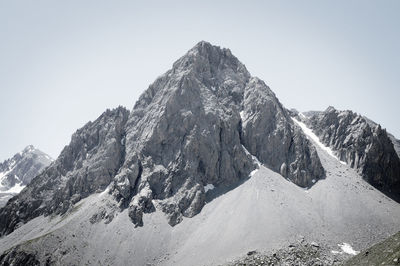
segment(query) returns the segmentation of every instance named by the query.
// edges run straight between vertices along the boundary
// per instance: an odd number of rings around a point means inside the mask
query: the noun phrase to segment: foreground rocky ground
[[[265,253],[254,250],[249,252],[241,258],[225,265],[226,266],[238,266],[273,265],[340,265],[351,256],[342,252],[332,252],[331,248],[325,245],[314,242],[307,242],[303,238],[298,241],[290,244],[284,248],[274,251]]]
[[[400,265],[400,231],[398,233],[379,243],[365,250],[356,256],[353,257],[343,264],[347,266],[356,265]]]

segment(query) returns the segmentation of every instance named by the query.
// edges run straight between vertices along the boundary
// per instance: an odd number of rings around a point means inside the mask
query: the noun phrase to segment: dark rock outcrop
[[[41,265],[39,261],[34,254],[27,253],[24,251],[17,248],[14,248],[9,251],[4,253],[0,256],[0,265],[9,266],[24,266],[28,265],[30,266]]]
[[[358,169],[366,181],[383,192],[398,200],[400,199],[400,160],[396,152],[392,141],[385,129],[382,129],[381,126],[351,111],[339,111],[330,106],[328,109],[323,112],[310,116],[305,122],[310,126],[323,143],[332,148],[341,160],[348,163],[352,167]]]

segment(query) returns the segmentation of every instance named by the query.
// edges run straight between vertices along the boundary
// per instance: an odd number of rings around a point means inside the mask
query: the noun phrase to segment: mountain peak
[[[57,160],[29,185],[26,190],[0,212],[0,217],[7,217],[0,225],[0,234],[9,233],[15,229],[13,210],[20,207],[22,197],[27,202],[35,202],[36,206],[25,210],[22,223],[42,214],[64,214],[78,201],[98,191],[108,188],[117,205],[122,209],[128,208],[129,219],[137,226],[143,226],[143,215],[157,209],[163,212],[172,226],[182,221],[183,217],[191,217],[198,214],[207,202],[207,197],[212,196],[207,190],[211,185],[220,191],[240,185],[257,166],[258,161],[301,187],[309,187],[326,175],[315,149],[294,123],[275,95],[262,80],[251,76],[243,64],[227,49],[201,41],[173,64],[173,68],[157,79],[141,96],[131,112],[126,111],[120,112],[107,111],[96,120],[88,123],[74,134],[69,145],[64,148]]]
[[[328,107],[325,111],[326,113],[338,111],[332,106],[328,106]]]
[[[32,145],[30,145],[26,146],[23,150],[22,153],[26,153],[31,152],[37,149]]]
[[[226,48],[221,48],[220,46],[214,45],[206,41],[201,41],[197,43],[190,51],[194,52],[198,52],[199,54],[204,55],[215,53],[219,53],[228,55],[232,55],[230,49]]]
[[[177,71],[184,71],[193,70],[193,72],[200,74],[207,74],[210,76],[215,73],[219,70],[223,70],[228,69],[235,73],[240,73],[246,76],[248,80],[250,75],[246,68],[232,53],[229,49],[213,45],[211,43],[204,41],[200,41],[182,57],[176,61],[173,65],[173,69]]]

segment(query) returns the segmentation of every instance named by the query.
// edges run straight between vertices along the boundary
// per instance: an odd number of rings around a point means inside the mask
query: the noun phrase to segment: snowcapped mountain
[[[2,163],[0,163],[0,206],[3,206],[10,197],[17,194],[37,175],[46,167],[53,161],[50,156],[37,149],[31,145],[29,145],[22,151],[16,154],[10,159],[6,160]]]
[[[365,160],[354,162],[351,152],[343,145],[335,146],[321,135],[332,126],[317,120],[306,119],[284,108],[270,88],[262,80],[251,76],[242,63],[228,50],[201,41],[173,64],[172,69],[157,79],[141,96],[130,112],[122,107],[104,112],[99,118],[76,131],[58,158],[0,211],[0,263],[74,265],[84,264],[143,265],[215,265],[240,256],[253,249],[271,251],[302,235],[307,237],[306,241],[316,241],[333,250],[340,244],[346,247],[350,244],[359,250],[395,232],[400,225],[400,206],[364,181],[368,170],[360,172],[354,169],[370,165],[378,167],[386,166],[387,160],[369,161],[371,154],[364,148]],[[387,142],[380,131],[372,131],[371,139],[383,144],[385,150],[377,150],[395,162]],[[396,183],[398,179],[391,168],[382,168],[380,179],[386,185]],[[328,251],[330,255],[343,259],[347,255]],[[355,139],[363,137],[353,133]],[[359,226],[367,221],[369,226]]]

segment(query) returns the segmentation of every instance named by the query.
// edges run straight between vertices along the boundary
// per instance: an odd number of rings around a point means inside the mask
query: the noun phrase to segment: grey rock
[[[29,265],[32,266],[37,265],[41,265],[39,261],[34,254],[28,253],[23,250],[21,250],[17,247],[4,253],[0,256],[0,265],[4,265],[23,266]]]
[[[333,254],[328,246],[322,245],[317,248],[311,243],[304,242],[298,243],[292,243],[287,246],[273,252],[260,252],[250,251],[244,256],[230,263],[222,264],[227,266],[240,265],[240,266],[255,265],[305,265],[309,266],[320,265],[340,265],[348,257],[345,255],[337,255]]]
[[[84,127],[76,131],[71,138],[71,143],[65,147],[58,158],[44,171],[35,178],[31,182],[20,194],[9,200],[6,206],[0,210],[0,235],[10,233],[21,224],[41,215],[58,214],[63,214],[79,200],[85,198],[99,189],[103,190],[110,184],[124,160],[125,154],[123,140],[125,135],[124,126],[128,117],[129,111],[120,107],[114,110],[106,110],[96,121],[87,123]]]
[[[332,107],[328,107],[324,112],[317,113],[304,120],[313,130],[323,143],[332,148],[338,156],[340,160],[344,161],[352,167],[358,169],[363,176],[365,180],[375,187],[386,193],[398,201],[400,198],[400,160],[398,155],[395,150],[392,140],[386,130],[381,128],[381,126],[362,116],[351,111],[339,111]]]
[[[101,207],[98,212],[91,216],[92,217],[88,220],[93,224],[98,223],[102,221],[106,224],[110,223],[113,219],[115,214],[115,211],[111,209],[112,210],[108,210],[104,207]]]
[[[142,174],[135,178],[136,185],[132,192],[140,194],[141,189],[145,187],[152,192],[146,192],[149,201],[153,199],[161,200],[160,207],[167,215],[170,224],[174,225],[181,220],[182,216],[191,217],[199,213],[205,202],[204,186],[211,183],[216,187],[229,187],[248,177],[250,171],[256,168],[248,151],[262,162],[276,171],[285,170],[284,176],[301,186],[307,187],[312,185],[311,179],[319,179],[325,175],[315,150],[299,129],[294,126],[289,116],[270,89],[259,79],[251,77],[243,64],[226,49],[222,49],[205,42],[201,42],[175,63],[172,69],[155,81],[139,99],[131,113],[127,126],[127,165],[142,165]],[[134,203],[135,197],[130,204],[130,218],[140,223],[143,208]],[[127,191],[127,182],[114,181],[118,191]]]
[[[310,143],[299,128],[293,124],[289,113],[278,100],[275,95],[265,83],[257,78],[252,78],[248,83],[245,89],[242,115],[243,119],[242,130],[241,136],[244,146],[264,164],[273,170],[280,173],[285,177],[291,180],[296,184],[302,187],[311,187],[313,179],[317,180],[324,177],[325,173],[321,165],[315,149]]]
[[[287,111],[268,87],[260,80],[251,76],[242,63],[227,49],[222,49],[205,42],[200,42],[184,56],[174,63],[172,68],[154,82],[141,96],[130,113],[122,108],[106,112],[94,122],[90,122],[74,134],[70,143],[55,162],[41,175],[34,180],[23,193],[0,210],[0,235],[12,232],[19,223],[23,223],[41,214],[63,214],[76,202],[99,190],[104,190],[107,186],[122,210],[128,208],[128,214],[135,226],[143,226],[143,214],[154,211],[156,207],[165,213],[170,225],[175,225],[185,217],[191,217],[199,213],[206,202],[204,186],[212,184],[219,191],[230,189],[249,177],[250,172],[257,167],[252,156],[301,187],[310,187],[313,179],[317,180],[325,174],[315,150],[299,128],[294,125]]]

